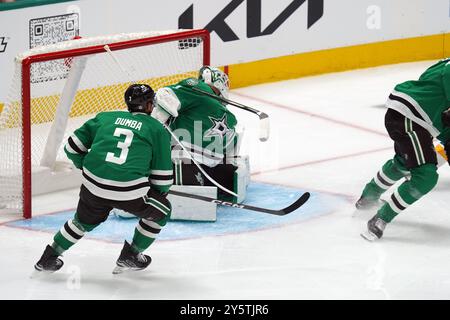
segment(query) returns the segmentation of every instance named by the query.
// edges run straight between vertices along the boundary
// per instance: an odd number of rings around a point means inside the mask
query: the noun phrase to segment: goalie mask
[[[208,84],[218,89],[222,97],[228,98],[229,84],[229,78],[224,72],[217,68],[208,66],[204,66],[199,70],[199,74],[198,78]]]
[[[154,96],[155,94],[153,90],[149,85],[145,84],[131,84],[125,92],[124,98],[128,108],[130,112],[146,112],[147,104],[149,102],[153,102]]]

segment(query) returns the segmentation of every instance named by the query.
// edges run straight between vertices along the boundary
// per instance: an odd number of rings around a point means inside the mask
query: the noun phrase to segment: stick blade
[[[264,113],[263,112],[260,116],[260,123],[259,140],[263,142],[267,141],[269,139],[270,131],[270,124],[268,115]]]
[[[299,199],[292,204],[285,208],[281,210],[282,214],[280,215],[286,215],[296,210],[304,204],[310,198],[310,194],[309,192],[305,192]]]

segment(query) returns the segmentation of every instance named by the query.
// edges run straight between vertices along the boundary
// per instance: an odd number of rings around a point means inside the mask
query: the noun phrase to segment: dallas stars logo
[[[198,84],[198,80],[194,78],[190,78],[186,80],[186,84],[190,86],[194,86]]]
[[[201,173],[199,171],[198,174],[194,175],[196,179],[202,187],[203,185],[204,187],[204,180]]]
[[[225,113],[221,119],[217,119],[212,117],[209,117],[213,124],[213,126],[204,133],[204,137],[207,138],[218,137],[223,139],[225,137],[229,139],[234,135],[234,130],[233,130],[228,127],[227,120],[227,116]]]

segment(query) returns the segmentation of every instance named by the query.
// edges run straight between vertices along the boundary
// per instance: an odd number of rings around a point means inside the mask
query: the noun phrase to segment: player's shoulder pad
[[[97,113],[93,118],[92,116],[91,120],[98,121],[96,120],[104,119],[104,118],[109,116],[111,115],[111,111],[104,111]]]
[[[119,116],[128,116],[126,115],[130,112],[123,110],[111,110],[107,111],[100,112],[91,120],[101,123],[108,122],[113,119],[114,119]]]
[[[107,110],[109,111],[104,111],[97,113],[96,117],[98,118],[109,117],[113,117],[118,115],[119,114],[127,114],[130,112],[126,110]]]
[[[161,122],[154,118],[150,115],[147,116],[139,118],[145,122],[144,126],[146,131],[149,135],[153,137],[158,136],[165,133],[167,131],[166,130],[162,124],[161,123]]]

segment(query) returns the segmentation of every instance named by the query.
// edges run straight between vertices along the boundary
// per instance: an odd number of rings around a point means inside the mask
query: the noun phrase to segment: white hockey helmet
[[[198,78],[208,84],[216,88],[220,91],[220,95],[225,98],[228,98],[229,84],[229,79],[226,73],[219,69],[215,67],[208,66],[204,66],[199,70],[199,74]]]

